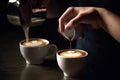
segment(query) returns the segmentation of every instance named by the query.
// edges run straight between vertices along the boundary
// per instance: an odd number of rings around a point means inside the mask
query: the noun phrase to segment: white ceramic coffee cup
[[[57,50],[57,46],[54,44],[50,44],[48,40],[47,39],[37,38],[32,38],[28,40],[32,41],[30,40],[36,40],[34,41],[39,40],[43,40],[46,44],[42,46],[41,45],[31,46],[26,46],[22,44],[26,41],[24,40],[20,41],[19,43],[20,51],[27,64],[42,64],[45,58],[48,57],[52,56],[53,59],[53,56],[56,57],[54,56]]]
[[[63,72],[64,76],[67,77],[72,78],[79,77],[82,73],[85,67],[87,59],[86,61],[86,58],[88,54],[86,51],[77,49],[65,49],[63,50],[59,50],[56,55],[57,59],[57,61],[58,65]],[[74,57],[76,56],[72,57],[68,56],[70,57],[61,56],[60,53],[64,51],[68,51],[71,50],[69,51],[73,50],[71,51],[76,50],[81,52],[84,54],[80,57]],[[74,54],[73,52],[72,54]]]

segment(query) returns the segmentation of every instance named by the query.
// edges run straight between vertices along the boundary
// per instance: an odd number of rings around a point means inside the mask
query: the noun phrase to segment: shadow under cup
[[[64,76],[67,77],[72,78],[76,78],[80,77],[80,76],[84,70],[87,62],[85,61],[87,61],[86,58],[88,54],[86,51],[77,49],[64,49],[66,50],[62,50],[58,51],[56,55],[57,55],[57,61],[58,65],[63,72]]]
[[[27,64],[42,64],[44,60],[47,56],[52,56],[56,53],[57,49],[57,46],[54,44],[49,44],[49,41],[45,39],[40,38],[42,39],[38,38],[31,38],[33,39],[29,39],[28,43],[26,43],[26,40],[23,40],[19,42],[20,51]],[[29,43],[30,41],[30,45]]]

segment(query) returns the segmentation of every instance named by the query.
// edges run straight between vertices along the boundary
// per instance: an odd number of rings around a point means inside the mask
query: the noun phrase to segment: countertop
[[[21,27],[19,26],[15,26],[8,23],[7,22],[3,23],[1,22],[0,39],[0,80],[77,80],[75,79],[68,79],[64,78],[64,77],[61,70],[59,68],[57,64],[56,60],[53,60],[45,59],[43,64],[37,65],[28,65],[26,64],[24,59],[21,54],[19,48],[19,42],[24,39],[25,39],[24,33]],[[40,37],[44,37],[45,38],[50,35],[46,35],[46,37],[42,36],[38,36]],[[62,47],[63,46],[65,47],[66,44],[64,44],[61,46],[59,47]],[[31,36],[39,37],[34,34]],[[36,32],[31,32],[33,33],[38,33]],[[51,41],[53,42],[50,43],[54,42],[54,40],[52,41],[52,38]]]

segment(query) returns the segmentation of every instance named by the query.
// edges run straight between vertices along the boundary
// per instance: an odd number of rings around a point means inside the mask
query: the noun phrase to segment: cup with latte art
[[[88,55],[88,53],[86,51],[78,49],[65,49],[63,50],[59,50],[56,55],[57,61],[59,67],[62,71],[65,77],[73,78],[78,77],[81,75],[85,67],[86,63],[86,58]]]
[[[57,50],[57,46],[54,44],[50,44],[48,40],[47,39],[37,38],[30,38],[29,41],[25,42],[27,41],[25,40],[20,41],[19,45],[20,49],[20,51],[27,64],[42,64],[45,58],[47,57],[51,57],[51,59],[55,59],[54,56],[55,58],[55,54]]]

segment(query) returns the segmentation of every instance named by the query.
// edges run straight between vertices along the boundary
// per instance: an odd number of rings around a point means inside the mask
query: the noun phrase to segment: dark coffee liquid
[[[70,40],[69,39],[70,49],[72,49],[72,41]]]
[[[70,30],[65,30],[65,34],[63,34],[69,41],[70,45],[70,49],[72,49],[72,42],[75,36],[75,32],[74,28]]]
[[[18,7],[19,7],[20,22],[24,31],[27,43],[29,40],[29,28],[31,24],[31,18],[34,17],[37,19],[38,22],[38,19],[40,24],[41,23],[45,20],[46,16],[46,15],[48,4],[50,0],[19,0],[19,4],[20,3]],[[39,19],[36,18],[37,17],[39,17]]]
[[[23,28],[26,40],[27,43],[29,40],[29,26],[22,25],[24,26],[22,26]]]
[[[68,41],[69,39],[70,49],[72,49],[72,37],[74,36],[69,36],[69,37]]]
[[[26,39],[26,42],[28,42],[29,38],[29,28],[31,21],[32,10],[31,5],[29,0],[19,0],[20,3],[19,8],[20,22],[24,31]]]

